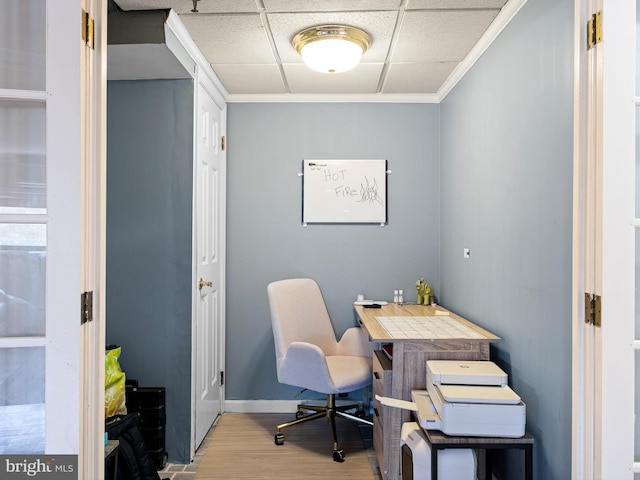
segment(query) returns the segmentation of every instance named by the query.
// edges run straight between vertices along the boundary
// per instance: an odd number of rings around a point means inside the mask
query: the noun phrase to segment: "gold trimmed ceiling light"
[[[314,71],[325,73],[340,73],[354,68],[371,44],[371,37],[364,31],[354,27],[341,25],[322,25],[308,28],[297,33],[292,40],[292,45],[302,57],[305,64]]]

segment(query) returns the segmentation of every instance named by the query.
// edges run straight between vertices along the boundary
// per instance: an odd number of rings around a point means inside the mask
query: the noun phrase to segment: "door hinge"
[[[598,11],[591,16],[587,23],[587,49],[590,49],[602,41],[603,37],[602,26],[602,12]]]
[[[226,147],[226,140],[225,136],[222,136],[221,139],[221,150],[224,151],[225,151]]]
[[[224,371],[221,371],[220,374],[220,378],[221,380],[220,385],[223,386],[224,384]]]
[[[81,30],[81,35],[83,43],[93,50],[94,46],[94,20],[83,8],[81,15],[82,16],[81,23],[82,21]]]
[[[601,327],[601,296],[589,293],[585,293],[585,323],[593,325],[597,327]]]
[[[81,325],[82,325],[93,320],[93,291],[88,291],[90,292],[85,292],[81,294]]]

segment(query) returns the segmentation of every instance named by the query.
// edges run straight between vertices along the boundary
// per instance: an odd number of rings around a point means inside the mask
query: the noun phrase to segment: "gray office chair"
[[[335,394],[350,392],[372,384],[372,357],[373,345],[358,326],[347,329],[341,339],[337,341],[321,292],[316,282],[311,279],[300,278],[276,281],[267,286],[275,345],[278,382],[326,394],[326,406],[297,405],[296,420],[276,426],[275,445],[284,445],[283,429],[305,422],[326,417],[331,426],[333,435],[333,459],[338,462],[344,461],[344,451],[338,447],[335,420],[336,416],[370,425],[373,423],[359,416],[345,412],[360,409],[358,404],[336,407]],[[304,410],[315,412],[305,415]]]

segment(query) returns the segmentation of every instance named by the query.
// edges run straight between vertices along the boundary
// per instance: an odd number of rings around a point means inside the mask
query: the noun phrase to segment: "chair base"
[[[298,409],[296,413],[296,420],[277,425],[275,437],[275,445],[284,445],[284,435],[280,430],[296,425],[325,417],[331,426],[333,437],[333,460],[337,462],[344,462],[344,451],[338,447],[338,443],[336,430],[335,417],[337,416],[367,425],[372,426],[372,422],[363,418],[347,413],[347,411],[360,408],[358,404],[353,404],[337,407],[335,404],[335,395],[330,393],[327,397],[327,402],[326,406],[298,405]],[[303,410],[308,410],[316,413],[314,413],[305,416]]]

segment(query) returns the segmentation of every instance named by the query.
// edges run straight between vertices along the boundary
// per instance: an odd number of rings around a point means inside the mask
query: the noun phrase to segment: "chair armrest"
[[[285,384],[305,388],[322,393],[328,393],[334,388],[331,379],[324,352],[317,346],[313,344],[305,342],[292,342],[289,346],[284,357],[279,360],[277,369],[278,381]]]
[[[351,327],[345,331],[338,344],[338,355],[356,356],[365,357],[372,357],[375,344],[370,341],[368,337],[360,327]]]

